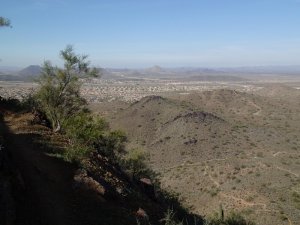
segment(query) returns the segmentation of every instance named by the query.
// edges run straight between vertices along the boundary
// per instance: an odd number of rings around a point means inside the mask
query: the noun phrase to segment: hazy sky
[[[0,66],[26,66],[32,64],[40,64],[47,59],[52,60],[55,64],[59,64],[58,52],[68,44],[72,44],[78,53],[85,53],[89,55],[93,65],[105,67],[147,67],[155,64],[168,67],[185,66],[197,66],[206,67],[221,66],[284,65],[300,65],[300,0],[85,0],[0,0],[0,15],[9,18],[14,28],[0,28]]]

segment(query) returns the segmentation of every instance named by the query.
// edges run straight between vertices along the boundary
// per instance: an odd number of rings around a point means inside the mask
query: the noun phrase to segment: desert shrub
[[[116,162],[121,154],[124,150],[124,143],[127,139],[125,134],[121,131],[110,131],[108,123],[102,118],[91,115],[89,112],[81,112],[77,114],[70,117],[64,121],[63,126],[63,132],[69,139],[70,146],[67,149],[65,154],[67,159],[73,161],[73,159],[78,160],[82,160],[86,157],[92,152],[98,152],[99,154],[107,156],[112,162]]]
[[[70,140],[70,142],[76,142],[82,145],[92,146],[99,138],[101,138],[108,129],[108,124],[104,119],[97,117],[91,115],[91,114],[84,112],[82,112],[78,114],[69,118],[64,122],[63,126],[63,130],[66,135]]]
[[[145,161],[148,157],[148,153],[147,155],[146,152],[140,149],[131,149],[126,155],[123,162],[123,166],[127,169],[132,173],[134,177],[139,177],[146,174],[148,170],[146,164],[145,165]]]
[[[226,218],[224,218],[224,214],[219,215],[217,213],[212,216],[206,221],[205,225],[255,225],[255,223],[246,220],[241,214],[235,212],[231,212]]]
[[[165,212],[165,216],[162,220],[164,225],[183,225],[183,222],[178,222],[175,216],[175,212],[171,209],[168,209],[166,213]]]
[[[78,145],[79,144],[75,145],[71,145],[68,147],[63,155],[63,157],[66,161],[73,162],[80,164],[82,164],[84,161],[90,154],[93,150],[93,149],[87,146],[83,145]]]
[[[231,225],[256,225],[253,222],[249,221],[248,221],[244,218],[243,217],[241,214],[235,213],[231,213],[225,220],[226,224]]]
[[[22,109],[21,104],[21,103],[18,99],[8,98],[4,98],[0,96],[0,106],[2,106],[9,110],[14,111],[18,111]]]
[[[24,109],[28,111],[32,111],[37,108],[37,103],[35,97],[35,91],[32,89],[30,92],[25,94],[21,95],[21,100],[20,102],[23,108]]]
[[[292,194],[293,200],[297,209],[300,209],[300,194],[298,192],[294,191]]]
[[[70,117],[64,121],[63,126],[63,132],[69,140],[69,145],[63,155],[66,160],[69,161],[81,163],[90,155],[90,153],[95,151],[94,145],[97,140],[103,136],[108,130],[108,123],[103,119],[98,117],[94,117],[88,112],[81,112],[77,114]]]
[[[203,221],[201,217],[194,215],[190,214],[186,214],[187,217],[178,216],[178,212],[171,208],[168,208],[164,215],[164,218],[159,221],[161,221],[163,225],[203,225]]]
[[[175,216],[174,212],[176,212],[176,218],[181,218],[185,225],[186,224],[190,224],[186,221],[190,221],[194,220],[195,217],[189,213],[188,209],[187,209],[182,205],[180,200],[179,199],[179,194],[171,191],[169,190],[162,189],[158,187],[157,190],[157,197],[158,201],[164,204],[164,205],[172,210],[173,217]]]
[[[109,132],[100,136],[94,145],[97,152],[101,154],[106,156],[112,160],[112,162],[119,162],[120,158],[121,155],[125,153],[125,148],[124,144],[127,140],[127,138],[124,132],[119,130]]]

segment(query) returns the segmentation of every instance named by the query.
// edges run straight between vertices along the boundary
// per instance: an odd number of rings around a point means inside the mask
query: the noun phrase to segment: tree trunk
[[[56,133],[60,131],[61,130],[61,126],[59,121],[56,121],[56,126],[54,130],[52,130]]]

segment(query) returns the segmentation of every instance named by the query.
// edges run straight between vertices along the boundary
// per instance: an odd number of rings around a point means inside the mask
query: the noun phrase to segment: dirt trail
[[[273,157],[279,156],[277,155],[281,154],[286,154],[288,152],[284,151],[280,151],[275,153],[274,152]]]
[[[221,186],[219,182],[213,178],[209,172],[208,173],[209,167],[207,166],[205,166],[205,169],[204,174],[207,174],[209,178],[214,184],[218,189],[220,186]]]
[[[281,167],[277,166],[276,168],[279,170],[284,171],[297,177],[299,177],[299,174],[293,172],[287,169],[285,169]]]
[[[181,164],[170,167],[163,168],[165,169],[163,170],[168,170],[175,169],[181,167],[193,167],[204,166],[202,165],[208,162],[215,161],[225,161],[226,159],[227,158],[223,158],[221,159],[212,159],[200,162],[192,163],[181,163]]]
[[[261,114],[262,110],[262,108],[255,103],[253,102],[251,102],[249,103],[257,109],[257,111],[252,114],[255,116],[257,116]]]
[[[33,225],[38,224],[48,225],[57,224],[78,224],[78,219],[76,215],[76,199],[72,190],[74,168],[61,160],[47,156],[38,145],[33,143],[33,139],[38,138],[32,134],[20,130],[20,125],[13,115],[5,115],[4,120],[6,127],[4,134],[6,148],[14,165],[19,173],[19,182],[15,188],[17,205],[16,209],[17,217],[15,224],[20,224],[24,225],[29,224]]]

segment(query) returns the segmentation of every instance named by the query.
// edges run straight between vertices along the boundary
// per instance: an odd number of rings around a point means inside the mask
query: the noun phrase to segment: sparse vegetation
[[[44,63],[42,76],[39,80],[40,87],[35,96],[38,109],[45,113],[47,117],[51,122],[52,127],[55,132],[60,131],[62,125],[66,119],[75,115],[85,110],[83,106],[86,104],[85,99],[81,97],[80,92],[81,83],[79,79],[98,76],[99,72],[96,68],[90,69],[86,54],[82,56],[75,54],[72,46],[68,46],[59,53],[64,62],[64,68],[62,69],[55,67],[48,60]]]
[[[216,214],[210,218],[209,218],[205,224],[206,225],[255,225],[255,223],[246,220],[242,215],[235,212],[231,212],[226,218],[224,215],[225,214]]]
[[[300,194],[298,192],[294,191],[292,194],[293,200],[298,210],[299,208],[300,210]]]
[[[117,170],[126,170],[126,175],[133,176],[136,183],[142,177],[149,178],[155,187],[158,202],[163,202],[165,207],[177,205],[180,209],[179,200],[193,212],[212,211],[219,200],[228,201],[226,207],[234,209],[237,205],[241,205],[244,211],[252,209],[251,215],[245,214],[246,218],[253,218],[257,212],[266,217],[266,221],[273,221],[272,214],[282,206],[285,220],[297,221],[297,198],[290,192],[278,194],[278,186],[288,187],[294,189],[299,183],[297,178],[298,174],[299,155],[294,149],[299,143],[296,124],[297,114],[293,112],[289,118],[291,120],[289,130],[286,130],[284,115],[274,99],[266,99],[240,92],[235,95],[227,90],[188,94],[189,108],[176,99],[170,100],[163,98],[148,97],[130,106],[122,102],[122,110],[114,106],[115,102],[103,103],[99,106],[100,114],[105,115],[110,123],[111,129],[103,119],[91,113],[83,107],[61,123],[60,133],[65,135],[67,147],[60,152],[69,161],[74,161],[87,170],[90,158],[97,158],[92,162],[96,169],[100,160],[107,162]],[[251,106],[252,98],[259,99],[254,103],[263,108],[263,117],[247,115],[255,112]],[[149,174],[150,168],[161,172],[159,179],[169,194],[159,189],[159,184],[152,178],[159,178]],[[183,217],[187,212],[180,214],[174,206],[175,217],[181,218],[173,222],[187,224]],[[124,133],[112,130],[121,128],[127,131],[129,150],[124,152],[127,138]],[[118,192],[133,197],[134,193],[128,195],[125,189],[118,187]],[[199,115],[206,115],[205,110],[217,116],[203,118]],[[105,175],[105,179],[112,179],[111,171]],[[226,103],[226,107],[218,100],[220,96]],[[241,95],[245,98],[242,102],[237,102]],[[184,98],[185,96],[172,96],[172,98]],[[282,116],[282,120],[272,118],[277,116]],[[34,105],[29,98],[27,105]],[[275,105],[279,115],[275,114],[274,107]],[[239,105],[239,110],[235,110],[236,105]],[[256,220],[261,223],[260,216]],[[148,152],[152,152],[148,159]]]
[[[164,224],[165,225],[183,225],[183,222],[180,222],[176,221],[175,212],[174,214],[173,210],[169,209],[168,210],[165,214],[165,218],[162,219],[162,220]]]
[[[140,177],[146,173],[147,173],[148,170],[145,162],[147,158],[147,153],[144,151],[140,149],[131,149],[126,155],[123,164],[125,167],[125,168],[130,170],[134,177]]]

